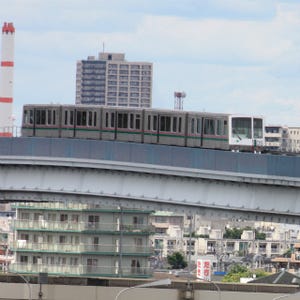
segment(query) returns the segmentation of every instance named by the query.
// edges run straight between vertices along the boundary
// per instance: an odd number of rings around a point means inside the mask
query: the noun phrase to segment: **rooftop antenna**
[[[186,96],[186,93],[184,92],[174,92],[174,109],[177,110],[183,110],[183,100]]]
[[[103,45],[103,54],[105,51],[105,44],[104,41],[102,47]]]

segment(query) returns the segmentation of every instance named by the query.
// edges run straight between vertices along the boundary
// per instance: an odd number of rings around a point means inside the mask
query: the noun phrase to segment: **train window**
[[[263,124],[262,119],[254,118],[254,125],[253,123],[254,129],[254,138],[262,138],[263,136]]]
[[[167,116],[161,116],[160,121],[160,131],[164,131],[169,132],[171,131],[171,117]]]
[[[111,126],[109,127],[114,128],[115,126],[115,114],[116,113],[112,112],[110,118],[110,120]]]
[[[245,138],[251,138],[252,134],[251,123],[251,118],[246,118],[240,117],[241,118],[236,117],[238,118],[232,118],[232,137],[240,139]]]
[[[50,125],[52,124],[52,111],[51,110],[47,110],[47,124]]]
[[[173,130],[171,131],[176,132],[177,132],[177,117],[173,117],[173,125],[172,123]]]
[[[88,114],[88,126],[92,126],[93,122],[93,116],[91,111],[89,111]]]
[[[126,113],[118,113],[118,128],[128,128],[128,114]]]
[[[140,114],[136,114],[135,127],[136,129],[140,129],[140,124],[141,118]]]
[[[153,130],[157,130],[157,126],[158,120],[157,116],[153,116]]]
[[[24,123],[27,124],[33,124],[33,110],[25,110],[24,113]]]
[[[181,132],[181,129],[182,119],[183,118],[179,117],[178,131],[179,132]]]
[[[193,117],[191,120],[191,133],[193,134],[195,131],[195,120]]]
[[[65,111],[64,116],[64,125],[68,125],[68,111]]]
[[[87,122],[87,115],[86,111],[77,111],[77,115],[76,124],[78,126],[86,126]]]
[[[150,130],[151,128],[151,116],[148,116],[147,121],[148,121],[147,124],[147,130]]]
[[[213,135],[215,134],[215,120],[213,119],[205,119],[204,122],[204,134]]]
[[[36,124],[41,125],[46,125],[46,111],[44,110],[36,110]]]
[[[228,127],[227,124],[228,126],[227,120],[224,120],[224,135],[227,135],[228,133]]]
[[[130,124],[129,128],[133,129],[134,127],[134,114],[131,113],[130,116]]]
[[[105,127],[108,128],[109,126],[108,127],[109,121],[109,113],[106,113],[105,116]]]
[[[197,133],[201,133],[201,119],[199,118],[197,118]]]
[[[217,122],[216,135],[222,135],[223,133],[223,125],[222,127],[223,123],[222,125],[222,120],[217,120]]]
[[[93,120],[94,120],[93,126],[96,127],[97,125],[97,114],[98,113],[94,112],[94,116]]]
[[[74,125],[74,111],[70,111],[70,119],[69,123],[70,125]]]

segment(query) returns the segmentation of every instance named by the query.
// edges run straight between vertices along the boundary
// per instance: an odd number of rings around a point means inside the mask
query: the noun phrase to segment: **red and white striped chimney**
[[[1,61],[0,84],[0,137],[11,137],[13,130],[13,106],[13,79],[14,57],[14,43],[15,29],[12,23],[7,23],[5,22],[2,28],[2,40]]]

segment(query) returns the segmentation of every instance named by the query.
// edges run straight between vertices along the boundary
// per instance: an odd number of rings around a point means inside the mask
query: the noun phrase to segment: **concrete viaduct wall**
[[[0,140],[0,201],[91,201],[102,205],[173,210],[219,218],[239,218],[300,224],[300,201],[299,158],[218,151],[173,147],[101,141],[91,141],[66,139],[4,138]]]

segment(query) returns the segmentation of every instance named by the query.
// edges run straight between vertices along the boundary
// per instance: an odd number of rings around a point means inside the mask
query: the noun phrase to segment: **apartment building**
[[[152,275],[149,266],[149,258],[152,254],[149,237],[154,232],[149,224],[149,216],[152,211],[146,211],[116,208],[106,209],[94,205],[69,203],[19,203],[14,206],[17,210],[13,227],[15,236],[12,248],[15,254],[15,262],[10,265],[10,271],[21,273],[28,273],[32,274],[42,272],[54,275],[87,276],[99,276],[144,278]]]
[[[154,251],[155,255],[161,258],[166,257],[174,252],[181,251],[183,246],[184,220],[184,216],[180,215],[170,212],[157,211],[150,216],[150,222],[154,228],[155,234],[150,237]]]
[[[265,126],[265,144],[266,150],[273,152],[278,152],[283,150],[283,148],[285,148],[283,143],[284,141],[284,130],[282,126],[272,125],[268,125],[270,126]]]
[[[287,148],[288,146],[288,151],[294,153],[299,153],[300,151],[300,127],[288,127],[287,131],[288,133],[288,143]]]
[[[215,223],[211,220],[198,220],[197,216],[190,220],[186,215],[164,214],[154,214],[151,218],[151,223],[155,228],[155,233],[151,238],[155,253],[160,260],[175,252],[180,252],[184,254],[187,259],[191,253],[191,261],[194,262],[200,257],[204,257],[208,256],[216,262],[230,260],[232,258],[252,256],[270,258],[282,255],[291,248],[300,238],[300,233],[299,229],[284,228],[284,225],[264,222],[240,222],[236,221],[228,222],[222,222],[222,219]],[[240,239],[223,238],[226,228],[253,228],[250,230],[244,230]],[[260,240],[255,235],[255,229],[265,234],[265,239]],[[175,216],[179,220],[178,224],[173,224]]]
[[[149,62],[130,62],[125,60],[125,54],[121,53],[110,53],[100,52],[97,58],[91,55],[85,60],[81,60],[77,62],[76,82],[76,104],[87,104],[132,107],[143,107],[148,108],[152,106],[152,89],[153,65]]]

